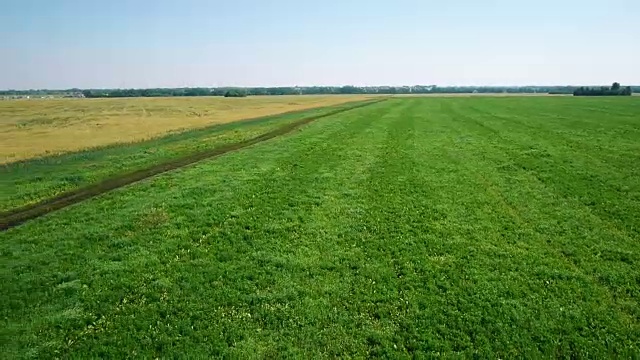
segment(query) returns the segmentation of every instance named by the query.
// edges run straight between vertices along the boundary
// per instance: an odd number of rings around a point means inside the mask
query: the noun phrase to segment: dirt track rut
[[[34,204],[11,210],[0,215],[0,230],[6,230],[19,225],[29,220],[37,218],[63,208],[100,195],[115,189],[146,179],[150,177],[187,166],[203,160],[217,157],[291,132],[300,127],[316,120],[384,101],[387,99],[382,99],[358,104],[357,105],[332,111],[327,113],[304,118],[278,128],[254,138],[188,155],[183,157],[173,159],[145,168],[136,171],[115,176],[94,184],[70,191]]]

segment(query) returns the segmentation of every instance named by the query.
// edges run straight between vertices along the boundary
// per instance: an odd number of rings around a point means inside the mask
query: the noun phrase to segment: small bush
[[[247,96],[246,92],[238,90],[228,90],[224,95],[224,97],[245,97]]]

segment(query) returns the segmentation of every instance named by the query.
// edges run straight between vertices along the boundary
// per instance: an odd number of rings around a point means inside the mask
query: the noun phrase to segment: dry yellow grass
[[[0,164],[31,158],[47,154],[54,154],[119,143],[133,142],[160,136],[171,132],[252,118],[361,100],[368,97],[356,96],[288,96],[233,98],[211,97],[176,98],[85,99],[26,100],[0,101]]]

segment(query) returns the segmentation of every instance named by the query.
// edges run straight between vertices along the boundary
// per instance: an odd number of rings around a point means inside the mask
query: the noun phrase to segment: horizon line
[[[11,91],[63,91],[78,90],[82,91],[91,90],[135,90],[158,89],[222,89],[226,88],[241,89],[278,88],[311,88],[315,87],[322,88],[340,88],[344,87],[367,88],[380,88],[384,87],[395,88],[425,87],[454,88],[525,88],[529,87],[534,88],[538,87],[542,88],[555,87],[559,87],[606,86],[612,84],[558,84],[536,85],[441,85],[433,84],[425,85],[421,84],[407,85],[353,85],[349,84],[345,85],[295,85],[273,86],[260,85],[258,86],[236,86],[232,85],[224,86],[170,86],[148,87],[93,87],[45,88],[6,88],[0,89],[0,92]],[[623,86],[640,87],[640,85],[632,84],[629,85],[621,84]]]

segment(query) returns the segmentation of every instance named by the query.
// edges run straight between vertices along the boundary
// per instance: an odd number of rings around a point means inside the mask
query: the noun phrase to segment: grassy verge
[[[213,126],[208,128],[183,132],[147,141],[123,145],[117,145],[79,152],[12,163],[0,166],[1,177],[0,184],[0,213],[23,206],[36,203],[42,200],[118,175],[173,159],[234,143],[242,142],[304,118],[328,113],[332,111],[349,108],[360,103],[350,103],[326,108],[303,111],[258,119]]]
[[[298,132],[130,186],[0,233],[0,339],[0,350],[6,357],[143,358],[190,356],[196,358],[351,357],[628,358],[640,353],[640,219],[640,200],[638,103],[633,99],[548,98],[423,98],[397,99],[318,120]]]

